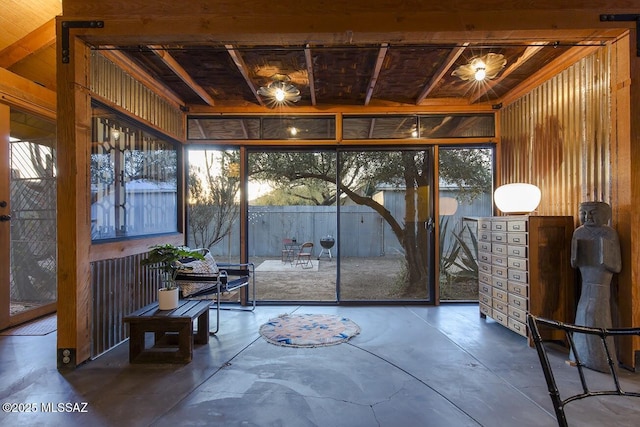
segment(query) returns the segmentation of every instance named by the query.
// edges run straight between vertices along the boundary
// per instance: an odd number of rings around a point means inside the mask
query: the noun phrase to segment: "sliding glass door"
[[[433,293],[432,284],[433,238],[432,196],[433,168],[433,148],[417,150],[351,151],[340,152],[340,165],[339,184],[341,199],[339,219],[340,223],[339,246],[340,260],[339,293],[341,301],[380,301],[431,300]]]
[[[435,159],[436,148],[422,146],[417,148],[351,149],[313,151],[274,149],[267,151],[248,150],[247,159],[247,233],[246,248],[249,259],[256,267],[257,301],[297,302],[434,302],[438,284],[441,300],[472,300],[478,297],[475,275],[473,216],[489,215],[491,210],[492,148],[441,147]],[[208,247],[219,262],[239,262],[241,246],[240,226],[242,181],[239,150],[191,150],[189,151],[188,244],[193,247]],[[439,212],[435,212],[434,189],[436,161],[439,169]],[[440,246],[436,255],[435,234],[440,232]],[[439,259],[440,277],[436,278],[435,262]]]
[[[249,153],[248,210],[248,243],[249,259],[256,264],[257,299],[263,301],[282,301],[333,302],[337,301],[336,290],[337,262],[335,248],[328,243],[336,238],[337,228],[336,153],[324,151],[267,151]]]

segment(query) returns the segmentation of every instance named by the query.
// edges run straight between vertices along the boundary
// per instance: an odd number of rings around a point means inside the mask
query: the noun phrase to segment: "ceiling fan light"
[[[271,77],[272,81],[267,84],[267,86],[261,87],[257,90],[258,95],[265,97],[273,104],[282,104],[290,102],[293,103],[297,102],[301,99],[300,92],[294,85],[290,83],[290,79],[288,76],[281,74],[275,74]]]
[[[483,56],[474,58],[466,64],[461,65],[454,70],[451,75],[459,78],[465,81],[471,80],[480,81],[487,79],[494,79],[504,67],[507,62],[503,54],[489,53]]]
[[[486,69],[484,68],[477,68],[474,76],[476,81],[481,81],[485,79],[486,77]]]

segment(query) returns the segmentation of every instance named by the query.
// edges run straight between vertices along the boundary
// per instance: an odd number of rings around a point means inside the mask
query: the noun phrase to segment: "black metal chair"
[[[218,272],[213,272],[201,273],[193,271],[183,271],[178,274],[175,279],[180,289],[180,299],[202,299],[210,297],[216,297],[216,305],[211,307],[216,309],[216,329],[209,332],[213,334],[217,333],[219,329],[220,317],[220,310],[229,310],[254,311],[256,306],[255,266],[253,263],[216,263],[215,268]],[[245,287],[251,287],[252,293],[250,306],[238,308],[221,307],[221,295],[226,292],[231,292]],[[205,255],[209,253],[208,249],[196,249]],[[194,261],[192,260],[183,260],[183,262]]]
[[[607,337],[614,336],[623,336],[640,335],[640,328],[622,328],[610,329],[586,327],[541,318],[528,314],[527,319],[530,331],[542,368],[559,426],[568,427],[565,411],[565,406],[569,403],[581,399],[597,396],[609,396],[640,397],[640,392],[626,392],[621,389],[618,374],[611,355],[612,350],[607,343]],[[575,361],[582,388],[581,392],[567,397],[563,399],[560,394],[539,328],[541,326],[564,331]],[[605,351],[609,367],[609,373],[614,385],[614,389],[604,389],[590,390],[584,372],[585,367],[576,351],[573,338],[573,334],[587,334],[599,337]]]

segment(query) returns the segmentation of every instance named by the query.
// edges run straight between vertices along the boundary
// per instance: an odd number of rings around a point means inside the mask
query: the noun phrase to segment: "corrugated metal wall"
[[[93,51],[91,61],[91,76],[90,87],[91,91],[138,117],[143,119],[156,126],[160,129],[180,139],[184,138],[185,132],[183,115],[181,111],[167,102],[158,95],[136,80],[98,52]]]
[[[128,337],[123,320],[124,316],[144,306],[157,300],[157,290],[160,286],[157,271],[140,267],[140,260],[146,257],[146,253],[122,258],[97,261],[91,264],[92,291],[93,295],[92,344],[91,356],[95,357],[110,349]]]
[[[528,182],[539,186],[542,192],[542,200],[537,211],[539,215],[572,215],[578,221],[578,207],[581,201],[596,200],[611,203],[610,177],[612,173],[610,161],[611,129],[610,47],[602,47],[594,54],[583,59],[515,102],[505,107],[501,113],[501,184],[516,182]]]

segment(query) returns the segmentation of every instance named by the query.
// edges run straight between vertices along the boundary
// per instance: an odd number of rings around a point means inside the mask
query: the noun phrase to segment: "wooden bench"
[[[124,322],[129,324],[130,333],[129,352],[130,363],[189,363],[192,359],[194,341],[198,344],[206,344],[209,340],[209,315],[210,301],[204,300],[180,300],[178,307],[173,310],[159,310],[157,302],[148,305],[132,313],[124,318]],[[154,332],[154,341],[152,347],[146,348],[146,332]],[[197,319],[197,330],[194,336],[193,323]]]

